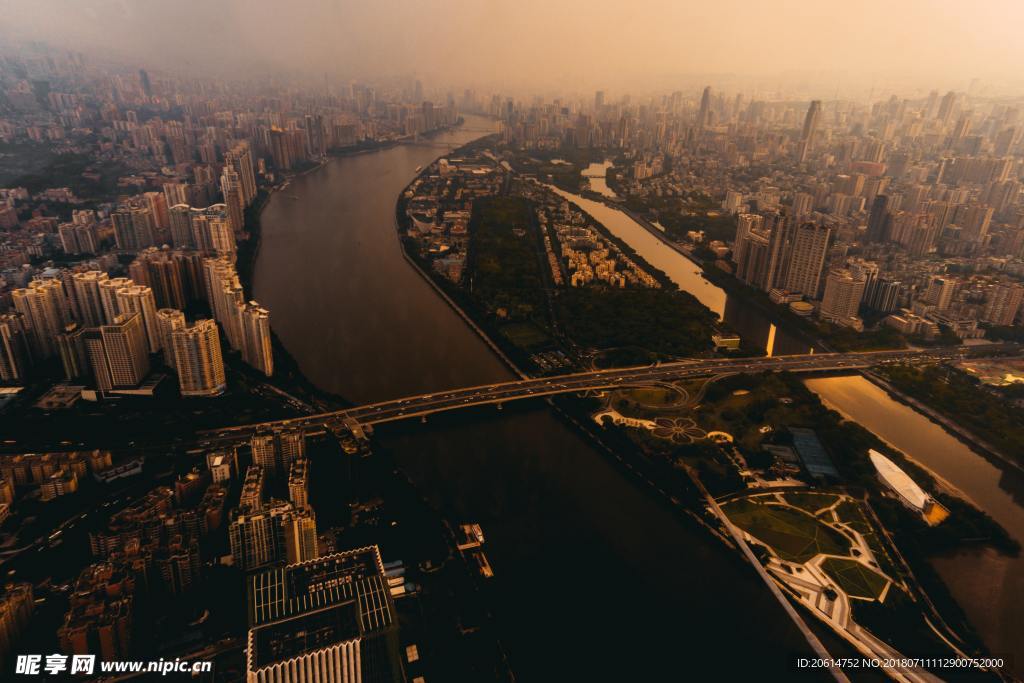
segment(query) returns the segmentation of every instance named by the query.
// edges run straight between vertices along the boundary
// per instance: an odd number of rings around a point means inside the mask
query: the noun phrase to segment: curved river
[[[427,497],[453,521],[472,520],[482,523],[496,574],[493,611],[500,636],[519,681],[663,679],[647,673],[717,670],[727,661],[734,679],[785,679],[792,676],[792,655],[807,655],[810,649],[757,577],[725,547],[680,520],[539,403],[522,410],[482,411],[472,420],[447,419],[378,429],[376,440],[392,452]],[[310,380],[357,403],[508,379],[511,373],[403,259],[394,225],[395,200],[421,165],[492,130],[488,120],[469,116],[466,125],[428,141],[332,160],[322,170],[300,177],[270,199],[262,216],[262,242],[254,274],[254,296],[271,310],[274,330]]]

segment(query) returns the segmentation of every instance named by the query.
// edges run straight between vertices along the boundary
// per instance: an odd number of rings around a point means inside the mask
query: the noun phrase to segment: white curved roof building
[[[898,494],[900,498],[905,504],[914,509],[923,512],[926,505],[930,499],[929,495],[918,485],[899,467],[888,458],[873,449],[869,449],[869,456],[883,482]]]

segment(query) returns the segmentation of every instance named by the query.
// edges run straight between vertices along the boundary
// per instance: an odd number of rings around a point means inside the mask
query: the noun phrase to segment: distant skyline
[[[699,3],[651,0],[629,3],[572,0],[503,2],[386,0],[370,3],[329,0],[293,4],[258,0],[156,2],[152,0],[3,0],[5,28],[0,29],[0,41],[38,40],[69,49],[104,50],[123,59],[178,72],[222,75],[293,74],[313,77],[362,78],[414,75],[430,87],[474,87],[523,92],[607,90],[609,95],[669,90],[704,82],[730,89],[757,89],[820,97],[937,89],[966,90],[975,78],[980,92],[1024,93],[1024,44],[1015,33],[1024,22],[1024,3],[1006,0],[974,4],[944,0],[918,0],[847,2],[790,0],[768,3],[732,0]]]

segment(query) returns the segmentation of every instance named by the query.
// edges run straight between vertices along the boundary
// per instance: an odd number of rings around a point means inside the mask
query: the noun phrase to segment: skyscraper
[[[24,382],[30,367],[31,355],[24,315],[19,313],[0,314],[0,381],[10,383],[17,383]]]
[[[704,130],[710,125],[711,90],[711,86],[706,86],[703,91],[697,118],[697,129],[699,133]]]
[[[812,100],[807,111],[805,118],[798,149],[797,162],[802,163],[806,161],[816,132],[820,116],[821,106],[821,100]]]
[[[254,167],[251,149],[248,141],[243,140],[235,143],[225,154],[225,165],[231,167],[238,177],[244,206],[250,206],[257,194],[257,188],[254,171]]]
[[[56,351],[55,338],[69,321],[67,302],[61,282],[57,280],[33,280],[26,288],[14,290],[12,296],[15,310],[23,316],[23,324],[29,336],[31,350],[34,357],[41,359],[52,357]]]
[[[268,310],[259,306],[257,302],[251,301],[241,311],[243,338],[243,360],[269,377],[273,374],[273,357]]]
[[[223,393],[226,387],[226,383],[218,330],[215,321],[207,319],[197,321],[190,327],[183,327],[171,332],[175,368],[178,374],[180,388],[182,396],[214,396]]]
[[[96,283],[103,315],[102,323],[111,324],[121,312],[117,298],[117,291],[123,288],[134,285],[133,281],[128,278],[122,277],[113,278],[105,277]]]
[[[800,225],[793,233],[784,282],[784,289],[800,293],[811,298],[816,298],[832,229],[807,222]]]
[[[137,387],[148,373],[150,367],[142,316],[136,313],[118,316],[113,324],[85,330],[85,345],[93,370],[98,390],[105,391]]]
[[[154,354],[162,349],[162,342],[154,295],[150,287],[140,286],[133,283],[116,289],[116,296],[119,314],[138,313],[142,316],[149,352]]]
[[[884,194],[879,194],[873,200],[869,215],[866,235],[864,240],[868,243],[878,243],[887,241],[888,237],[887,232],[887,225],[889,205],[889,197]]]
[[[94,270],[72,274],[72,286],[74,290],[74,297],[79,317],[78,322],[85,327],[98,327],[107,321],[99,287],[101,283],[110,279],[105,272]]]
[[[171,308],[162,308],[157,310],[157,322],[165,364],[172,368],[176,367],[173,339],[174,332],[185,329],[186,325],[184,314],[179,310]]]
[[[865,280],[847,269],[834,269],[827,275],[825,289],[820,309],[820,318],[843,325],[856,327],[858,323],[853,321],[857,316],[865,287]]]

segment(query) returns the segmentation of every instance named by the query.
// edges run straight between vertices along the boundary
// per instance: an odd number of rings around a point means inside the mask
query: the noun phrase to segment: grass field
[[[817,514],[817,512],[832,505],[838,500],[838,496],[831,494],[811,493],[786,493],[785,498],[788,503],[812,514]]]
[[[821,553],[828,554],[849,555],[850,544],[844,537],[809,514],[790,507],[763,504],[750,499],[740,499],[726,504],[723,508],[733,523],[773,549],[781,559],[802,563]]]
[[[837,558],[827,558],[822,564],[823,569],[849,596],[875,600],[879,598],[888,583],[887,579],[857,561]]]
[[[512,323],[501,327],[500,331],[510,342],[520,348],[528,350],[540,347],[549,343],[550,339],[546,333],[535,325],[531,323]]]

